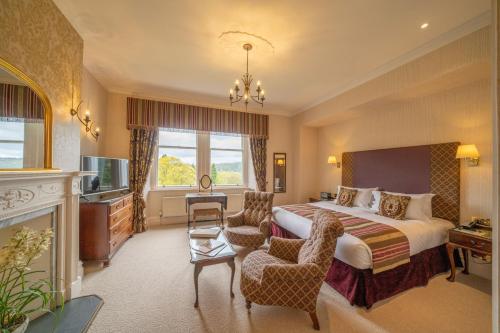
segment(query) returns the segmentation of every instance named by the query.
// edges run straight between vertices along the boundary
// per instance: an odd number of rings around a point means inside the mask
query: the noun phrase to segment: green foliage
[[[218,174],[217,169],[215,164],[211,164],[211,174],[210,176],[213,182],[216,184],[218,183],[217,176],[218,178]]]
[[[242,178],[242,176],[240,172],[228,171],[219,171],[217,175],[217,180],[216,184],[221,185],[227,184],[228,185],[236,185],[236,184],[240,185],[243,183]]]
[[[9,242],[0,249],[0,332],[5,333],[15,330],[18,325],[22,324],[29,314],[37,311],[50,312],[50,308],[55,304],[57,293],[54,289],[50,281],[46,279],[35,279],[33,275],[44,271],[32,271],[30,268],[32,261],[38,258],[49,248],[53,234],[51,229],[38,232],[34,230],[24,227],[16,232]],[[64,298],[61,294],[61,302]]]
[[[164,155],[159,159],[158,172],[158,185],[162,186],[183,185],[192,185],[196,184],[196,173],[195,166],[183,162],[178,158],[171,156]]]

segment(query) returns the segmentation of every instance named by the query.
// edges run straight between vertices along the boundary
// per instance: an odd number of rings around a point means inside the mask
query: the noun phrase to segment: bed
[[[343,153],[342,185],[363,188],[378,187],[385,191],[408,193],[435,193],[432,203],[432,220],[397,220],[375,214],[371,209],[359,207],[345,207],[326,201],[310,204],[309,209],[326,209],[393,227],[405,234],[409,244],[409,262],[381,272],[375,272],[370,248],[360,239],[346,232],[338,241],[334,259],[327,275],[326,282],[349,300],[350,304],[369,308],[378,301],[388,298],[412,287],[426,285],[430,278],[449,269],[449,264],[445,246],[449,230],[459,222],[460,192],[460,166],[454,155],[459,142],[440,144]],[[308,238],[312,220],[294,212],[293,206],[273,207],[272,235],[287,238]]]

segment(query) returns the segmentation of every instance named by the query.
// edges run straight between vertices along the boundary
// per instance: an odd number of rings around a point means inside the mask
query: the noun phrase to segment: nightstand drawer
[[[472,249],[476,249],[481,251],[490,252],[492,251],[492,245],[490,241],[477,237],[463,233],[458,232],[450,231],[449,236],[450,242],[467,247]]]

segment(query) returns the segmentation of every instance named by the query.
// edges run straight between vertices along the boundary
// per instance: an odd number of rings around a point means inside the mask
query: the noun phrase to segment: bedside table
[[[485,255],[492,255],[492,236],[490,230],[480,228],[466,229],[458,227],[450,230],[449,233],[449,241],[446,245],[451,268],[451,272],[447,280],[451,282],[454,282],[456,270],[454,258],[453,254],[455,249],[461,248],[464,259],[464,265],[463,274],[469,274],[468,267],[468,253],[469,251]]]
[[[323,201],[332,201],[336,200],[334,198],[328,199],[323,199],[319,198],[309,197],[309,203],[311,203]]]

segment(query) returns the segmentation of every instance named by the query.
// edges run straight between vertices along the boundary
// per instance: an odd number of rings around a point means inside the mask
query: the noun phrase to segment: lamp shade
[[[335,156],[334,155],[330,155],[328,158],[328,164],[337,164],[337,160]]]
[[[456,157],[458,159],[468,158],[471,159],[476,159],[480,157],[479,153],[475,144],[467,144],[465,145],[460,145],[457,150]]]

